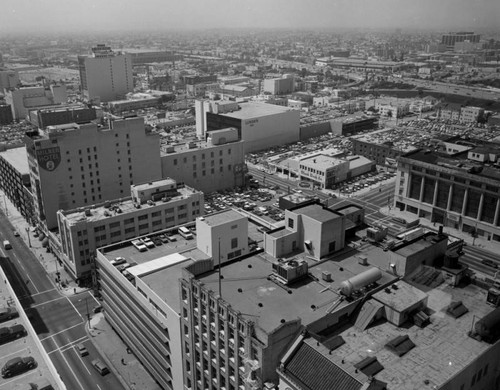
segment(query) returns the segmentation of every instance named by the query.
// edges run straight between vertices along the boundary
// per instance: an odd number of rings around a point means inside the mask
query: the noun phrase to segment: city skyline
[[[37,1],[22,0],[6,6],[0,17],[0,31],[6,33],[37,32],[90,32],[124,30],[133,31],[183,29],[182,30],[224,28],[384,28],[449,30],[478,29],[495,28],[498,24],[496,18],[500,13],[500,3],[493,0],[481,0],[474,2],[463,0],[446,0],[438,2],[427,0],[416,2],[405,0],[380,0],[375,2],[366,0],[336,0],[332,1],[318,0],[311,3],[303,0],[274,0],[268,3],[261,0],[244,1],[240,0],[223,1],[219,0],[209,0],[205,1],[193,0],[182,2],[151,0],[139,3],[127,1],[125,3],[114,0],[99,2],[94,0],[57,2],[53,0]]]

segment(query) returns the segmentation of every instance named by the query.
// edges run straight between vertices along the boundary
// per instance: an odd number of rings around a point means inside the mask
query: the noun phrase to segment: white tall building
[[[131,184],[161,179],[160,146],[160,136],[145,128],[143,118],[131,118],[122,120],[111,121],[105,126],[96,123],[49,126],[44,130],[27,134],[26,141],[34,199],[35,217],[46,225],[47,229],[57,228],[57,211],[70,209],[128,196]]]
[[[127,93],[133,92],[132,56],[128,53],[116,53],[112,51],[110,47],[98,43],[97,47],[92,48],[92,56],[78,56],[82,92],[85,98],[89,100],[94,100],[98,99],[102,102],[123,99]]]

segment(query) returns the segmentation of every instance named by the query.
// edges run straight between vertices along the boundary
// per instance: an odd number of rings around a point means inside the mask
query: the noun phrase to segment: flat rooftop
[[[178,195],[174,196],[167,202],[163,202],[159,201],[155,203],[155,205],[142,204],[141,209],[137,209],[134,202],[131,197],[110,201],[109,204],[113,206],[113,208],[117,207],[122,211],[118,213],[111,208],[106,206],[106,203],[102,203],[92,206],[65,211],[63,213],[69,222],[69,224],[84,221],[91,222],[95,222],[112,217],[116,215],[122,215],[133,212],[138,212],[145,209],[155,207],[158,205],[164,205],[188,198],[188,197],[197,192],[189,187],[177,188]],[[86,214],[86,210],[90,210],[90,214]]]
[[[209,258],[196,248],[196,240],[187,240],[176,233],[171,235],[177,240],[173,242],[166,242],[142,252],[138,250],[128,241],[102,248],[98,250],[110,261],[118,257],[124,257],[128,263],[137,263],[135,265],[126,270],[143,281],[160,297],[171,307],[180,312],[179,287],[178,281],[182,276],[182,270],[190,264],[197,260]],[[177,231],[177,229],[173,228],[147,235],[151,237],[168,232]],[[121,276],[126,280],[125,276]]]
[[[281,325],[281,320],[289,321],[301,318],[302,325],[308,325],[324,317],[328,308],[338,301],[340,297],[339,292],[341,282],[359,273],[344,269],[333,274],[333,282],[323,282],[321,276],[322,269],[310,268],[309,272],[314,278],[309,276],[288,286],[290,293],[282,286],[268,279],[268,276],[272,274],[272,263],[269,255],[263,254],[258,254],[233,263],[226,264],[222,267],[221,294],[223,299],[266,332],[270,332]],[[205,288],[218,292],[218,270],[198,276],[197,279],[204,283]],[[382,283],[392,280],[393,276],[383,273]],[[352,303],[343,300],[335,310],[340,309]],[[311,260],[298,255],[296,259],[310,262]],[[326,261],[331,265],[336,266],[334,261]],[[290,260],[294,258],[286,258]],[[341,273],[342,277],[338,277]]]
[[[401,245],[396,246],[392,251],[395,253],[404,257],[407,257],[415,253],[417,253],[429,247],[442,240],[448,240],[448,237],[445,235],[440,236],[439,234],[431,233],[427,233],[427,234],[414,241],[410,241],[409,243]]]
[[[14,148],[10,149],[0,152],[0,156],[5,160],[12,166],[22,175],[29,174],[29,167],[26,147],[24,146],[22,147]]]
[[[336,219],[342,218],[342,216],[332,210],[323,208],[323,206],[315,204],[310,205],[293,210],[294,213],[304,215],[310,217],[310,218],[320,222],[324,222]]]
[[[331,167],[345,163],[345,161],[341,159],[334,157],[326,155],[321,154],[316,156],[301,160],[301,164],[309,165],[313,166],[318,169],[322,170],[327,169]]]
[[[245,218],[245,216],[238,212],[233,209],[223,210],[223,211],[207,215],[203,217],[206,224],[212,226],[218,226],[216,225],[226,224],[231,221],[235,221],[240,220]]]
[[[346,342],[332,353],[338,365],[342,367],[341,360],[345,360],[346,365],[353,365],[368,357],[376,357],[384,369],[375,375],[376,379],[386,382],[389,389],[409,390],[427,388],[438,388],[462,370],[492,345],[467,337],[474,319],[478,320],[493,310],[486,302],[486,291],[474,285],[470,285],[464,288],[453,288],[444,283],[436,288],[424,291],[428,296],[428,306],[431,311],[430,324],[422,329],[415,325],[397,327],[386,321],[378,321],[363,332],[352,326],[339,333]],[[401,335],[407,335],[416,346],[403,356],[399,357],[385,347],[388,342]],[[443,312],[447,305],[460,300],[470,311],[457,319]],[[390,290],[394,300],[400,299],[398,290]],[[429,385],[424,385],[425,380],[429,381]],[[386,294],[383,290],[378,294]]]
[[[239,140],[233,141],[218,145],[213,145],[212,143],[205,141],[198,141],[193,140],[191,147],[188,142],[183,143],[171,144],[163,144],[161,150],[161,156],[165,156],[172,155],[176,153],[188,153],[197,150],[202,150],[200,149],[208,150],[211,148],[223,146],[231,144],[241,143],[245,141]]]
[[[276,105],[258,102],[244,102],[239,104],[241,109],[233,112],[229,112],[220,114],[229,117],[231,117],[246,120],[244,119],[249,119],[258,118],[264,116],[280,114],[286,112],[290,111],[294,111],[289,108]]]
[[[40,343],[35,341],[36,334],[33,328],[16,297],[3,271],[0,268],[0,277],[3,281],[0,284],[0,307],[7,307],[16,309],[20,313],[18,317],[11,319],[0,324],[1,328],[17,325],[23,325],[27,332],[27,335],[12,341],[4,343],[0,346],[0,367],[3,367],[6,362],[16,357],[33,357],[37,363],[37,367],[23,374],[9,378],[0,378],[0,389],[25,389],[28,383],[42,383],[43,379],[49,381],[56,390],[61,388],[56,381],[47,363],[50,360],[44,349],[39,349]]]
[[[404,157],[409,159],[438,166],[473,176],[488,178],[496,181],[500,181],[500,169],[493,166],[486,166],[480,162],[468,160],[466,152],[451,156],[435,152],[429,153],[424,150],[418,150]],[[473,173],[469,172],[470,168],[479,166],[483,169],[477,170]]]
[[[176,181],[173,179],[169,178],[165,178],[165,179],[153,181],[146,183],[131,185],[133,186],[130,186],[139,191],[144,191],[150,189],[155,188],[166,185],[176,185]]]

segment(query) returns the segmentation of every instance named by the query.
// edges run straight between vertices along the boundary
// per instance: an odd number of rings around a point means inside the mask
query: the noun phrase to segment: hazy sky
[[[15,31],[87,31],[177,28],[193,29],[204,28],[229,28],[238,27],[279,28],[350,27],[429,28],[441,30],[484,28],[500,27],[500,0],[175,0],[1,0],[0,31],[4,32]]]

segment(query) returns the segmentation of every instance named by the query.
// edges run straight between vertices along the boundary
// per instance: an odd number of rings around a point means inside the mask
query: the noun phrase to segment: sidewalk
[[[90,330],[87,325],[86,329],[90,339],[103,358],[105,363],[121,382],[125,389],[134,390],[161,390],[161,388],[154,380],[135,356],[130,351],[106,320],[103,313],[98,313],[93,316],[90,322]]]
[[[12,226],[12,229],[17,231],[20,236],[16,239],[22,239],[31,250],[36,257],[47,272],[50,279],[64,295],[72,295],[89,290],[86,288],[82,288],[77,285],[52,253],[48,253],[46,248],[42,247],[42,241],[41,236],[37,237],[34,236],[34,228],[28,224],[24,218],[17,209],[6,196],[3,205],[0,209],[2,213],[6,214]],[[56,273],[60,272],[60,283],[56,283]],[[4,194],[0,190],[0,196],[4,198]],[[6,205],[7,211],[5,209]]]

